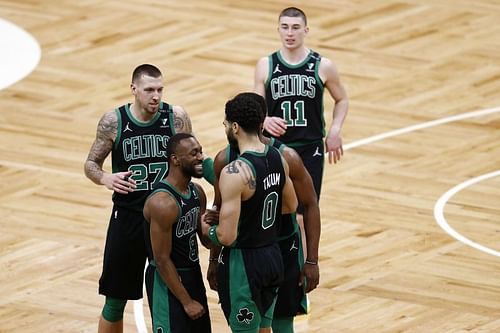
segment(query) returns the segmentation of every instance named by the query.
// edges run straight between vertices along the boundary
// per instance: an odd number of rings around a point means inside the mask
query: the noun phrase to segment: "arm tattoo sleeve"
[[[178,112],[174,112],[174,125],[176,132],[192,133],[192,127],[190,119],[186,112],[183,110]]]
[[[226,173],[228,174],[232,174],[239,173],[239,171],[237,165],[238,162],[240,163],[242,163],[238,161],[233,161],[227,166]]]
[[[85,165],[85,173],[87,177],[96,183],[98,183],[102,176],[103,172],[102,168],[104,161],[111,151],[113,147],[114,140],[117,132],[117,120],[114,112],[108,112],[100,119],[97,129],[96,138],[89,152]]]
[[[243,181],[243,183],[249,187],[249,189],[254,190],[256,187],[256,180],[248,165],[238,160],[235,160],[228,165],[226,169],[226,173],[229,174],[239,174]]]

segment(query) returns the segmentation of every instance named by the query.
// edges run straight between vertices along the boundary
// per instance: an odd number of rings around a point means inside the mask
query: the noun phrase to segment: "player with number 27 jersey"
[[[134,192],[126,194],[120,194],[114,191],[113,198],[115,205],[135,210],[142,211],[144,202],[154,186],[160,182],[167,174],[168,166],[166,152],[169,139],[175,134],[174,121],[174,113],[171,105],[161,102],[158,113],[147,123],[138,121],[130,112],[130,104],[126,104],[116,109],[118,121],[117,135],[112,152],[112,166],[113,172],[126,171],[133,171],[132,177],[136,182],[137,187]]]

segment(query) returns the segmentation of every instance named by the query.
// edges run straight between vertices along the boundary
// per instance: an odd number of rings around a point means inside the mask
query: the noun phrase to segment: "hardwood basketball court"
[[[192,118],[193,128],[206,153],[212,156],[225,145],[223,110],[226,100],[238,93],[253,89],[253,70],[258,59],[280,47],[276,18],[282,8],[295,4],[307,13],[310,30],[306,44],[336,62],[350,98],[350,109],[342,134],[347,151],[338,165],[326,165],[321,202],[322,230],[320,249],[320,286],[310,294],[312,313],[296,319],[296,332],[382,333],[397,332],[500,332],[500,177],[494,176],[475,182],[455,193],[444,205],[445,222],[461,236],[492,251],[484,252],[453,238],[437,224],[433,210],[440,197],[461,183],[500,170],[500,65],[500,1],[357,0],[263,1],[96,1],[25,1],[0,0],[0,17],[22,27],[37,39],[43,51],[39,66],[26,78],[0,92],[0,174],[2,178],[0,208],[0,332],[26,333],[43,332],[95,332],[104,297],[97,294],[106,229],[111,207],[111,192],[90,182],[83,174],[83,166],[101,114],[132,99],[129,90],[131,72],[140,63],[154,63],[165,73],[165,101],[184,106]],[[214,292],[208,293],[214,332],[229,332]],[[125,315],[125,332],[137,332],[131,301]],[[332,100],[325,97],[326,118],[329,125]],[[205,273],[208,253],[202,249],[201,262]],[[203,179],[202,183],[211,201],[213,190]],[[145,319],[149,329],[149,311],[144,307]]]

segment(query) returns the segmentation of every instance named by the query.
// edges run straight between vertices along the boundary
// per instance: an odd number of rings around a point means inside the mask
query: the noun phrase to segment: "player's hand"
[[[208,223],[206,218],[205,217],[206,213],[202,215],[201,220],[201,233],[203,237],[208,238],[209,232],[209,230],[211,226],[212,225]]]
[[[304,266],[299,279],[299,285],[302,286],[304,282],[305,284],[306,282],[306,287],[305,292],[308,293],[313,290],[318,286],[319,282],[319,267],[318,265],[304,264]]]
[[[201,317],[205,314],[205,310],[203,306],[198,302],[194,300],[191,300],[190,302],[183,306],[186,313],[189,317],[193,320],[197,319]]]
[[[284,119],[277,117],[266,117],[264,121],[264,129],[273,136],[278,137],[284,135],[286,131],[287,127],[286,122]]]
[[[206,209],[205,213],[202,216],[202,221],[203,221],[211,226],[216,225],[219,223],[219,212],[216,206],[214,206],[210,209]]]
[[[340,159],[343,154],[342,140],[340,136],[339,135],[329,134],[326,139],[325,141],[325,145],[326,151],[328,154],[328,159],[330,164],[331,164],[333,160],[333,163],[337,163]]]
[[[134,191],[136,188],[136,182],[131,177],[133,171],[129,171],[125,172],[120,172],[112,174],[104,174],[102,179],[102,183],[109,189],[121,194],[127,194]]]

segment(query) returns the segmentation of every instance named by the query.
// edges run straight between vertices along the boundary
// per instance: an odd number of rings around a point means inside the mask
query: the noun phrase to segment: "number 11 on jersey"
[[[291,101],[283,101],[281,104],[281,109],[283,113],[283,118],[286,122],[286,125],[290,127],[296,126],[297,127],[302,127],[307,126],[307,119],[305,119],[304,105],[304,101],[295,101],[293,105],[294,111],[295,109],[296,118],[292,119]]]

